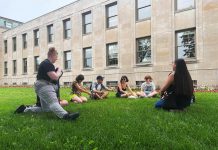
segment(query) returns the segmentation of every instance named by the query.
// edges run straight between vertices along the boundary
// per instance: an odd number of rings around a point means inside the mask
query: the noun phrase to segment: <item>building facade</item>
[[[172,68],[171,63],[177,58],[184,58],[186,62],[194,83],[198,85],[213,86],[218,85],[218,18],[218,0],[99,0],[95,1],[79,0],[78,1],[39,17],[13,29],[3,32],[1,42],[1,66],[0,85],[33,85],[36,75],[39,63],[46,58],[48,49],[53,46],[58,50],[59,56],[56,66],[63,68],[64,74],[61,80],[61,84],[66,85],[72,82],[78,74],[84,73],[85,77],[84,85],[94,81],[97,75],[103,75],[105,78],[104,82],[108,85],[115,85],[123,74],[129,77],[131,86],[138,86],[143,80],[145,75],[150,74],[157,85],[161,85],[164,81]]]

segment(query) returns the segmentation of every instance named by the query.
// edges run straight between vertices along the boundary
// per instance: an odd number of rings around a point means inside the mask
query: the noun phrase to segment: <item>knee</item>
[[[62,105],[63,107],[68,105],[68,101],[64,100],[61,100],[60,103],[61,107]]]

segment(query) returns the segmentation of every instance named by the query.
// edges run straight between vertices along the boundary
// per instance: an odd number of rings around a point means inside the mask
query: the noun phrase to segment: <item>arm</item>
[[[76,83],[75,86],[79,91],[86,93],[90,95],[91,95],[91,93],[85,89],[78,85],[80,84]]]
[[[127,87],[130,92],[130,93],[134,95],[134,93],[128,84],[127,83]]]
[[[160,90],[160,94],[161,94],[166,91],[167,88],[173,83],[174,79],[174,74],[170,74],[165,82],[163,86]]]
[[[62,70],[58,68],[57,71],[58,72],[52,71],[48,72],[47,74],[50,78],[51,79],[56,81],[60,80],[59,79],[62,74]]]
[[[121,84],[119,82],[118,86],[119,90],[124,93],[126,94],[127,92],[122,90]]]

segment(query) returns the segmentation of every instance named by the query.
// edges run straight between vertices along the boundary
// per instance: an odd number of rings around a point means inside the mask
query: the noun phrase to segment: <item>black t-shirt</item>
[[[55,73],[55,66],[47,59],[44,60],[44,61],[40,63],[37,76],[37,80],[45,80],[49,82],[52,82],[52,78],[51,80],[50,77],[46,74],[49,72],[54,71]]]

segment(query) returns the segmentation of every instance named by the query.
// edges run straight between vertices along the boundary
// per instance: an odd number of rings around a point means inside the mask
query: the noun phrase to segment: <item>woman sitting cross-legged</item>
[[[127,77],[128,76],[122,76],[119,84],[118,85],[117,90],[116,97],[127,98],[137,98],[136,92],[135,94],[127,83],[129,81]]]
[[[84,76],[80,74],[80,75],[77,76],[76,79],[72,84],[72,90],[71,95],[70,97],[72,102],[77,103],[82,103],[87,101],[87,98],[81,95],[82,92],[86,93],[90,95],[92,94],[81,85],[81,84],[84,79]]]
[[[182,110],[188,106],[190,106],[191,100],[193,96],[193,86],[192,79],[186,65],[185,61],[182,59],[178,59],[174,61],[173,66],[173,72],[169,74],[167,79],[160,91],[161,96],[162,96],[160,100],[155,104],[155,108],[162,108],[168,110],[174,109],[178,110]]]

